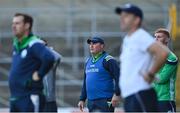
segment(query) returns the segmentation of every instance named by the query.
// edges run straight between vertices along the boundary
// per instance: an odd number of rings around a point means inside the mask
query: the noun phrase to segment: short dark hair
[[[33,21],[33,19],[30,15],[22,13],[16,13],[14,16],[14,17],[21,16],[24,18],[24,20],[23,18],[24,23],[29,23],[30,25],[30,29],[29,27],[30,33],[32,31]]]

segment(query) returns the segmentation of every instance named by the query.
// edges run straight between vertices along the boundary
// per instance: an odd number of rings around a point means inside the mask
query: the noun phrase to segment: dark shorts
[[[158,108],[159,112],[176,112],[176,105],[174,101],[158,101]]]
[[[157,106],[157,102],[156,91],[155,93],[154,89],[151,88],[151,89],[139,91],[138,93],[132,95],[127,97],[126,99],[125,97],[124,108],[127,113],[128,112],[157,112],[158,110]]]
[[[87,104],[89,112],[114,112],[114,108],[110,102],[111,102],[111,99],[98,99],[94,100],[88,100],[88,106]]]
[[[44,95],[38,95],[39,97],[39,99],[37,103],[40,103],[38,104],[34,103],[36,104],[34,104],[31,98],[31,96],[27,96],[16,98],[18,99],[12,100],[10,98],[10,112],[34,112],[36,108],[38,108],[37,110],[41,112],[43,111],[45,103],[45,99]]]

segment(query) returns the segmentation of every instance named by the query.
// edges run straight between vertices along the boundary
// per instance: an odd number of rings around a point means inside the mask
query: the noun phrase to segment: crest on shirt
[[[27,56],[27,50],[25,48],[21,53],[21,57],[24,58]]]

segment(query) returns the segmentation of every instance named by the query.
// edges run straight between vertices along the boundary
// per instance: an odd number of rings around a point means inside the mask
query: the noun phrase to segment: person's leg
[[[103,112],[114,112],[114,108],[111,103],[111,99],[99,99],[94,102],[96,103],[94,103],[98,111]]]
[[[136,98],[137,98],[140,104],[143,111],[144,112],[157,112],[158,110],[157,98],[156,93],[154,90],[154,89],[151,88],[151,89],[140,91],[140,92],[136,94]]]
[[[176,106],[174,101],[158,101],[158,108],[159,112],[176,112]]]
[[[44,112],[46,101],[45,96],[43,94],[39,94],[39,112]]]
[[[44,112],[57,112],[57,106],[56,101],[51,101],[53,102],[46,102],[46,103],[45,107]]]
[[[94,101],[92,100],[88,100],[87,103],[87,105],[89,112],[95,112],[96,109],[94,105]]]
[[[17,108],[19,111],[20,112],[34,112],[34,107],[32,102],[29,96],[28,96],[26,97],[25,97],[18,99],[16,104]]]
[[[174,101],[172,101],[170,102],[171,106],[173,112],[176,112],[176,102]]]
[[[131,95],[131,96],[125,98],[124,101],[124,108],[125,112],[142,112],[142,108],[141,108],[140,104],[135,95]]]
[[[16,101],[15,100],[13,101],[10,100],[10,112],[19,112],[19,111],[16,107]]]

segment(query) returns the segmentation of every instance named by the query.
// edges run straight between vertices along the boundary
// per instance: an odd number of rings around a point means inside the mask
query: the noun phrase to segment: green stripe
[[[21,42],[20,43],[17,37],[14,37],[13,41],[13,45],[14,45],[17,51],[21,51],[19,50],[26,48],[32,40],[37,39],[39,38],[33,35],[29,35],[31,36],[24,36]]]

